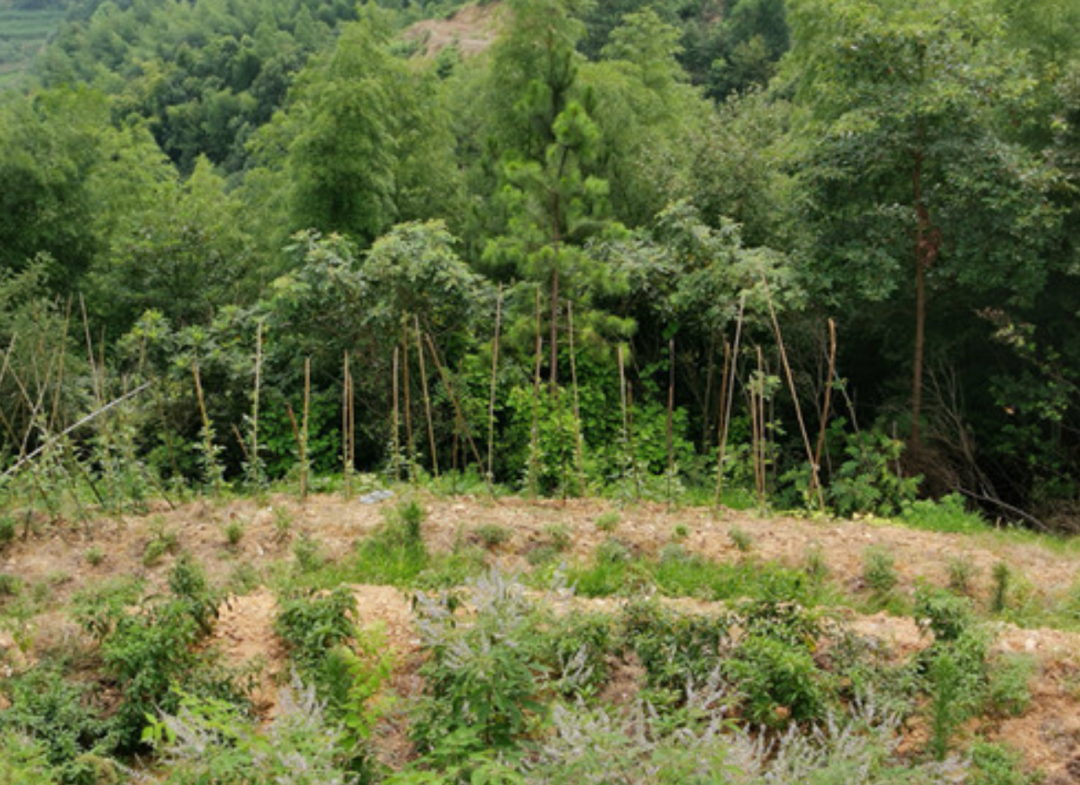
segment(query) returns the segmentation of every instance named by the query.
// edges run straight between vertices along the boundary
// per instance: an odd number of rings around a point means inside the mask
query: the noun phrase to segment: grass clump
[[[15,519],[10,516],[0,516],[0,552],[3,552],[8,545],[13,542],[16,536],[17,525]]]
[[[473,533],[476,539],[487,549],[491,549],[510,541],[512,538],[512,533],[508,528],[495,524],[484,524],[474,529]]]
[[[923,530],[946,533],[975,534],[991,531],[991,528],[979,513],[967,511],[963,496],[955,492],[945,496],[938,500],[916,500],[904,505],[899,518],[903,522],[909,526]]]
[[[618,526],[621,520],[621,514],[616,510],[610,510],[597,517],[595,524],[598,529],[603,532],[609,534],[613,533]]]
[[[1001,613],[1005,611],[1008,605],[1008,599],[1012,575],[1009,565],[1003,560],[994,565],[991,572],[992,586],[990,605],[992,613]]]
[[[236,520],[232,520],[224,526],[223,530],[228,547],[233,548],[237,547],[240,543],[245,533],[245,525],[240,521]]]
[[[731,542],[740,552],[744,553],[749,552],[752,546],[752,538],[749,533],[740,527],[733,525],[728,529],[728,536]]]
[[[974,583],[977,577],[978,569],[968,558],[960,557],[951,558],[947,565],[948,585],[951,590],[961,595],[970,596],[974,589]]]

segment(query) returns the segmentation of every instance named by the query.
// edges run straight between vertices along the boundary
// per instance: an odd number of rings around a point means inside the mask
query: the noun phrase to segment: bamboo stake
[[[674,470],[673,431],[673,415],[675,391],[675,343],[673,337],[669,341],[669,382],[667,416],[667,442],[668,464],[667,491],[669,509],[672,503],[672,485]]]
[[[252,435],[251,454],[248,459],[251,467],[251,478],[257,483],[261,483],[261,470],[259,463],[258,423],[261,386],[261,379],[263,344],[263,324],[260,320],[257,325],[254,391],[252,414]]]
[[[350,403],[352,395],[351,386],[350,359],[348,350],[344,354],[342,406],[342,442],[343,476],[345,488],[345,495],[348,500],[352,495],[352,457],[350,447],[350,432],[351,420]]]
[[[765,370],[762,347],[757,345],[758,379],[757,378],[758,431],[759,468],[760,474],[759,505],[764,506],[767,494],[767,428],[765,410]]]
[[[300,450],[300,494],[302,503],[306,501],[308,489],[308,473],[309,469],[308,460],[310,401],[311,377],[311,364],[310,357],[306,357],[305,364],[304,395]]]
[[[819,434],[814,456],[814,465],[820,470],[822,456],[826,435],[831,403],[832,381],[835,372],[837,347],[835,321],[830,317],[828,321],[829,335],[829,357],[827,379]],[[816,473],[813,478],[819,479]]]
[[[409,366],[409,359],[407,315],[402,324],[402,363],[403,377],[402,381],[404,396],[404,415],[406,430],[406,454],[409,478],[411,484],[415,485],[417,480],[415,469],[415,445],[411,421],[411,400]]]
[[[213,477],[215,498],[220,497],[221,491],[219,473],[209,463],[214,460],[213,444],[211,437],[211,427],[205,403],[198,364],[196,360],[192,366],[198,402],[202,419],[204,432],[204,446],[208,471],[212,471]]]
[[[431,455],[433,475],[436,480],[439,476],[439,470],[431,404],[427,379],[426,367],[420,334],[420,326],[418,317],[414,315],[416,342],[426,419]]]
[[[533,412],[530,442],[529,471],[529,485],[530,495],[535,498],[538,494],[539,420],[539,398],[542,344],[541,301],[539,288],[537,288],[536,297],[535,369],[534,373],[533,404]]]
[[[717,465],[717,483],[714,501],[714,507],[718,507],[721,501],[723,488],[724,462],[727,440],[734,397],[735,384],[738,366],[738,355],[745,309],[745,292],[740,298],[739,310],[736,323],[736,329],[733,347],[731,351],[731,373],[730,380],[725,379],[727,398],[726,404],[722,402],[723,411]]]
[[[576,367],[576,354],[574,332],[572,300],[567,299],[569,355],[572,385],[576,467],[579,481],[579,493],[584,494],[586,490],[583,455],[583,438]]]
[[[447,374],[430,334],[425,333],[424,337],[441,378],[455,409],[463,433],[478,466],[483,468],[483,462],[473,439],[458,398]],[[494,491],[489,482],[489,491]]]
[[[819,482],[817,466],[798,398],[793,376],[787,357],[786,350],[778,320],[773,305],[768,282],[766,276],[762,272],[762,278],[767,303],[777,340],[780,357],[785,373],[805,448],[807,458],[810,463],[811,473],[810,488],[815,491],[818,499],[819,509],[824,509],[824,498]]]
[[[630,459],[628,451],[629,437],[627,399],[627,387],[622,345],[617,345],[617,361],[620,383],[620,395],[622,422],[623,471],[628,473],[630,465]]]
[[[627,381],[627,401],[629,424],[629,445],[631,464],[631,471],[635,492],[635,500],[640,500],[641,491],[640,482],[640,478],[637,467],[636,452],[634,441],[633,392],[632,382]]]
[[[488,435],[487,474],[489,482],[493,482],[493,454],[496,388],[497,382],[497,371],[501,325],[502,289],[501,282],[498,288],[496,307],[495,327],[492,347],[492,365],[488,419]]]
[[[394,482],[400,482],[400,429],[399,406],[399,347],[395,346],[393,354],[393,403],[392,410]]]

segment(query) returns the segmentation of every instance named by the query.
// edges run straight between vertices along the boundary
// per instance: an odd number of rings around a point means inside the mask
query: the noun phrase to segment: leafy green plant
[[[17,528],[16,520],[12,517],[7,515],[0,515],[0,554],[15,539]]]
[[[829,496],[840,515],[849,516],[859,513],[868,513],[886,516],[897,513],[907,504],[913,501],[921,478],[917,477],[904,478],[898,475],[895,468],[903,449],[903,443],[879,430],[863,431],[847,435],[843,451],[846,458],[840,465],[829,486]]]
[[[947,565],[948,583],[950,589],[959,594],[968,596],[972,593],[978,570],[969,558],[957,557],[949,560]]]
[[[323,567],[326,561],[321,545],[314,539],[304,534],[293,544],[293,552],[298,570],[304,574],[314,573]]]
[[[339,587],[329,593],[309,592],[298,593],[280,600],[278,613],[274,623],[275,632],[288,644],[292,662],[302,677],[315,684],[321,685],[325,658],[330,650],[352,639],[354,635],[354,622],[352,618],[356,608],[356,600],[345,587]]]
[[[16,576],[6,573],[0,573],[0,598],[7,597],[15,597],[19,595],[22,589],[23,581]]]
[[[687,525],[682,523],[678,523],[673,527],[672,534],[672,541],[679,542],[685,539],[689,536],[689,529]]]
[[[1036,663],[1032,657],[1025,655],[1004,655],[996,658],[989,673],[989,682],[987,688],[987,709],[996,716],[1019,716],[1029,707],[1031,699],[1030,681],[1035,671]]]
[[[110,767],[104,757],[111,749],[113,741],[109,732],[109,724],[86,700],[87,687],[67,680],[56,667],[38,666],[8,681],[5,685],[12,706],[0,714],[0,737],[22,733],[36,739],[50,775],[63,785],[80,785],[87,782],[99,782],[94,776],[97,770]]]
[[[254,785],[271,782],[288,782],[294,785],[351,785],[356,782],[347,767],[351,753],[344,731],[326,716],[324,706],[314,691],[295,681],[280,690],[278,710],[264,731],[232,703],[212,698],[201,698],[181,692],[173,712],[158,712],[147,727],[144,739],[159,755],[168,773],[165,782],[169,785],[192,785],[196,783],[234,783],[238,785]]]
[[[156,566],[165,554],[175,554],[179,549],[179,543],[176,533],[168,529],[164,519],[160,516],[155,516],[150,522],[151,535],[144,549],[143,560],[144,566],[151,567]]]
[[[84,557],[89,565],[93,567],[99,566],[104,560],[104,553],[99,546],[95,545],[88,549],[84,555]]]
[[[455,733],[467,730],[488,749],[501,750],[511,749],[525,732],[534,714],[542,708],[536,699],[542,667],[534,610],[519,582],[493,570],[471,582],[471,601],[476,611],[463,618],[453,613],[458,604],[455,594],[443,593],[431,599],[418,594],[418,625],[430,658],[421,670],[426,686],[426,699],[419,707],[413,722],[414,737],[423,750],[430,750]]]
[[[935,636],[935,640],[944,642],[956,640],[971,629],[974,623],[974,609],[970,600],[925,584],[917,586],[915,604],[915,616],[921,623],[925,623]]]
[[[0,735],[0,781],[9,785],[62,785],[53,775],[41,745],[21,731],[11,731]]]
[[[189,554],[184,553],[179,556],[169,574],[168,583],[171,592],[186,608],[188,613],[198,626],[201,634],[205,635],[210,633],[218,616],[218,608],[221,598],[219,594],[210,588],[203,570]]]
[[[688,683],[703,684],[720,665],[721,647],[727,642],[731,622],[728,618],[677,614],[654,601],[639,600],[631,603],[624,610],[621,622],[626,643],[637,655],[646,670],[649,686],[676,696],[682,696]]]
[[[969,753],[973,769],[971,781],[972,785],[1037,785],[1043,780],[1039,773],[1028,773],[1024,771],[1022,754],[999,744],[993,744],[980,740],[972,745]]]
[[[895,560],[889,551],[883,546],[871,546],[865,550],[862,574],[862,578],[875,594],[882,596],[888,595],[897,584],[898,578],[895,567]]]

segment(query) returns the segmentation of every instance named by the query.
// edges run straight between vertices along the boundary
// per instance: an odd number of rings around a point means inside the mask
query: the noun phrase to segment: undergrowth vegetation
[[[276,678],[277,706],[269,723],[255,711],[257,671],[227,666],[211,643],[223,598],[194,556],[181,550],[162,568],[160,592],[135,579],[108,579],[74,594],[67,611],[87,635],[81,649],[55,652],[0,683],[9,708],[0,712],[9,781],[88,785],[141,780],[135,763],[148,753],[169,784],[273,782],[410,785],[608,783],[671,784],[835,782],[856,773],[866,783],[1026,783],[1018,757],[978,735],[1029,709],[1033,659],[993,652],[987,618],[1016,602],[1008,581],[981,600],[951,570],[945,589],[921,582],[912,598],[897,588],[896,568],[885,551],[868,551],[862,584],[842,585],[833,580],[826,552],[813,549],[800,568],[769,561],[730,538],[735,558],[716,562],[694,551],[683,533],[653,554],[620,537],[615,515],[601,516],[597,546],[586,556],[576,550],[571,527],[547,523],[523,549],[525,573],[499,567],[506,538],[488,544],[464,526],[449,549],[431,547],[428,511],[415,490],[384,506],[383,521],[344,552],[329,552],[313,533],[279,525],[288,513],[268,514],[270,535],[285,558],[265,574],[277,597],[273,627],[288,661]],[[882,605],[916,619],[925,639],[918,651],[902,658],[848,628],[839,609],[846,605],[871,609]],[[362,583],[393,586],[412,597],[417,650],[408,655],[357,610]],[[925,744],[901,748],[905,728],[916,722],[929,730]],[[383,746],[389,732],[409,753],[389,759]],[[150,543],[170,538],[164,520],[150,523]],[[400,676],[415,669],[418,687],[403,691]],[[232,546],[218,542],[225,558],[237,558]]]

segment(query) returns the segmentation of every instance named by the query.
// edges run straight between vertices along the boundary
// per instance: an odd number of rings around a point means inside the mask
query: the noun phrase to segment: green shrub
[[[541,707],[535,700],[543,667],[540,656],[540,638],[535,632],[541,626],[520,582],[492,570],[471,583],[471,604],[476,610],[463,618],[453,612],[458,605],[457,595],[444,593],[432,599],[418,594],[418,625],[430,658],[419,671],[425,680],[425,699],[418,707],[412,723],[414,738],[422,751],[434,749],[446,740],[464,732],[486,749],[507,750],[516,745]]]
[[[624,610],[621,623],[628,646],[636,653],[646,671],[648,685],[652,688],[666,691],[681,696],[688,683],[703,684],[719,666],[722,646],[728,641],[729,618],[678,614],[653,601],[639,601],[631,602]]]
[[[19,595],[23,586],[23,581],[16,576],[6,573],[0,573],[0,598],[7,597],[15,597]]]
[[[926,623],[937,641],[954,641],[970,629],[974,621],[974,608],[967,598],[959,597],[941,589],[926,585],[920,585],[916,590],[915,611],[916,619]]]
[[[957,557],[949,560],[947,567],[949,589],[959,594],[970,596],[973,590],[973,585],[977,575],[977,568],[969,558]]]
[[[1035,669],[1035,659],[1026,655],[1005,655],[995,659],[989,673],[989,682],[987,692],[987,709],[996,716],[1019,716],[1030,706],[1031,695],[1029,683]]]
[[[608,673],[607,657],[614,646],[613,621],[609,616],[599,613],[574,613],[556,619],[542,632],[538,659],[544,663],[557,692],[567,697],[592,694],[606,681]]]
[[[44,751],[36,741],[19,731],[0,732],[0,783],[7,785],[62,785],[53,776]]]
[[[101,758],[112,749],[108,723],[86,701],[87,688],[65,679],[57,668],[38,666],[8,681],[5,686],[12,706],[0,714],[0,737],[19,733],[34,737],[52,776],[62,785],[79,785],[96,782],[94,774],[104,763]]]
[[[936,501],[931,499],[912,501],[905,504],[899,518],[907,524],[917,528],[938,532],[971,534],[988,531],[990,527],[978,513],[968,511],[962,495],[955,493],[947,495]]]
[[[344,586],[327,593],[304,592],[279,600],[279,611],[274,623],[275,631],[289,647],[292,662],[302,677],[310,683],[319,684],[325,657],[331,649],[352,639],[355,631],[352,617],[356,610],[356,598]]]
[[[175,598],[185,606],[190,617],[195,621],[203,635],[210,633],[218,616],[219,594],[210,588],[204,572],[189,554],[184,553],[179,556],[168,577],[168,585]]]
[[[970,749],[969,754],[973,767],[970,785],[1037,785],[1043,780],[1039,774],[1028,774],[1023,771],[1023,756],[1018,752],[1001,745],[978,741]]]
[[[3,552],[6,546],[10,544],[16,538],[17,525],[15,519],[10,516],[0,516],[0,552]]]
[[[825,685],[825,675],[818,668],[810,651],[805,646],[794,646],[782,640],[761,635],[754,635],[740,643],[735,656],[724,663],[723,673],[733,682],[744,697],[745,714],[754,723],[783,728],[790,720],[800,721],[818,719],[824,715],[828,691]]]
[[[868,586],[879,596],[884,596],[891,592],[898,581],[894,559],[890,552],[883,546],[870,546],[864,553],[864,560],[862,577]]]
[[[896,475],[894,468],[903,450],[903,443],[876,429],[847,435],[844,450],[845,459],[840,465],[829,486],[829,495],[833,504],[841,515],[848,516],[864,513],[886,516],[894,514],[913,501],[921,478],[906,478]]]
[[[143,607],[137,614],[121,614],[115,620],[113,629],[102,642],[100,650],[105,673],[119,685],[124,697],[113,719],[119,751],[126,754],[137,751],[142,745],[142,732],[148,717],[159,711],[175,711],[178,707],[177,687],[200,695],[220,697],[235,701],[242,701],[228,673],[222,670],[210,652],[198,652],[194,646],[200,637],[200,628],[184,601],[172,601]]]
[[[259,785],[279,782],[294,785],[349,785],[356,781],[347,768],[353,753],[341,728],[325,716],[324,707],[313,690],[295,682],[281,690],[278,710],[265,731],[229,702],[183,694],[174,711],[157,713],[147,730],[147,739],[158,754],[165,770],[167,785],[195,785],[199,783],[228,783],[232,785]]]
[[[398,505],[396,512],[398,519],[403,527],[405,536],[408,543],[418,546],[422,541],[422,525],[427,516],[426,510],[417,500],[409,500]]]

